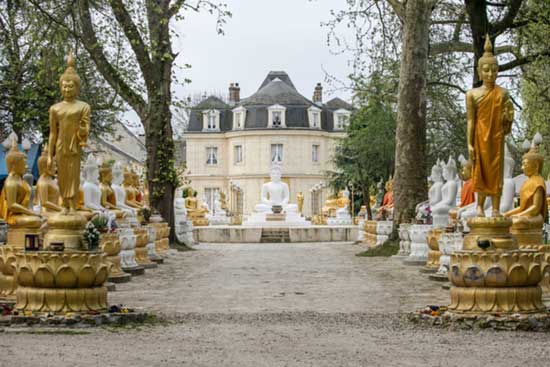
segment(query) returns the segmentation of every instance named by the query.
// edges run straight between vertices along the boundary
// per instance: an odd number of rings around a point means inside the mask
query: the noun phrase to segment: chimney
[[[240,101],[240,90],[239,83],[231,83],[229,89],[229,100],[230,104],[234,105],[239,103]]]
[[[323,88],[321,84],[322,83],[317,83],[317,84],[314,90],[313,98],[313,102],[317,104],[322,104],[323,97],[322,94]]]

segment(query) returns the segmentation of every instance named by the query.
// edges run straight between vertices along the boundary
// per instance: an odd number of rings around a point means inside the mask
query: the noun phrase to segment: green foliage
[[[373,74],[357,97],[361,102],[360,108],[354,112],[350,120],[350,124],[347,129],[347,136],[341,140],[336,149],[334,157],[336,171],[330,173],[332,186],[337,190],[350,185],[360,188],[363,203],[367,205],[370,188],[374,182],[387,179],[393,173],[395,154],[395,138],[396,118],[394,108],[394,103],[389,96],[393,87],[390,77],[383,72]]]

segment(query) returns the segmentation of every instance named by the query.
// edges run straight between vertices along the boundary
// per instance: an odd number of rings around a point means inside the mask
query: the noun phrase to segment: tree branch
[[[147,108],[145,100],[126,83],[118,71],[108,60],[99,41],[96,36],[92,23],[91,17],[89,0],[81,0],[79,3],[79,12],[82,29],[82,36],[80,37],[84,46],[94,61],[98,69],[105,79],[126,101],[137,113],[142,121],[145,119]]]
[[[550,56],[550,50],[546,50],[541,52],[525,56],[516,58],[516,59],[505,64],[499,66],[499,72],[507,71],[519,66],[530,63],[531,62],[540,57],[546,57]]]
[[[115,17],[123,30],[125,35],[129,42],[138,62],[141,71],[148,88],[148,90],[152,90],[153,86],[146,83],[150,82],[151,62],[147,48],[136,26],[122,1],[123,0],[110,0],[111,7],[115,16]]]
[[[494,32],[492,32],[495,36],[503,32],[507,29],[511,27],[521,7],[524,0],[511,0],[507,3],[509,7],[507,12],[504,16],[501,21],[495,23],[492,28]]]
[[[427,82],[427,84],[428,86],[433,85],[437,85],[446,86],[452,88],[457,89],[463,93],[465,94],[467,92],[463,88],[457,85],[450,83],[438,81],[429,81],[431,82]]]
[[[405,10],[404,5],[401,1],[397,0],[386,0],[386,1],[392,8],[396,14],[400,19],[402,21],[404,20]]]

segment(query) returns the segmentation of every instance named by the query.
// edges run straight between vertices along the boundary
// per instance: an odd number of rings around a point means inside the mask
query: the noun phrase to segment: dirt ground
[[[146,309],[166,318],[169,322],[136,328],[105,328],[84,330],[85,334],[18,332],[10,329],[0,333],[0,366],[81,366],[240,366],[401,366],[544,366],[550,362],[550,334],[530,333],[448,331],[416,328],[403,319],[404,314],[429,304],[447,304],[448,292],[419,272],[417,267],[408,267],[391,258],[367,258],[354,256],[362,248],[349,244],[243,244],[239,245],[199,245],[197,250],[173,255],[164,264],[129,283],[117,285],[117,291],[110,294],[110,302]]]

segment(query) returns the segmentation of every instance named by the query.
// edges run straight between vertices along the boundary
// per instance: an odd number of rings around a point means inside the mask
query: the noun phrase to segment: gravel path
[[[448,292],[419,272],[417,267],[406,267],[396,260],[384,258],[360,258],[353,255],[362,249],[349,244],[248,244],[244,245],[200,245],[197,251],[179,253],[167,259],[165,264],[126,284],[118,285],[118,291],[110,294],[110,301],[151,310],[168,319],[170,323],[133,329],[95,329],[84,335],[15,333],[12,329],[0,334],[0,366],[81,366],[240,366],[401,366],[544,366],[550,359],[550,334],[494,332],[465,332],[415,328],[402,319],[403,314],[428,304],[444,304],[448,302]]]

